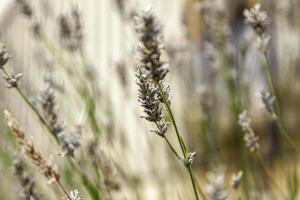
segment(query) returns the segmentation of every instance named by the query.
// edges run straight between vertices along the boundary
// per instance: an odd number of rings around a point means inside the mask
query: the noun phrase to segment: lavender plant
[[[269,25],[269,20],[268,16],[266,12],[261,10],[261,4],[255,4],[253,8],[244,10],[245,22],[250,25],[257,35],[260,41],[259,44],[260,49],[263,54],[266,63],[267,64],[263,65],[264,73],[268,88],[269,91],[265,91],[261,93],[262,95],[262,100],[265,106],[267,111],[271,114],[273,121],[274,119],[277,126],[280,136],[285,138],[298,152],[297,147],[286,132],[283,126],[282,116],[281,115],[279,103],[279,98],[274,85],[274,81],[271,74],[271,69],[270,61],[268,55],[268,50],[270,41],[270,37],[267,32]]]
[[[20,81],[23,74],[8,73],[5,67],[5,65],[11,56],[6,50],[5,45],[1,44],[0,49],[0,59],[1,63],[0,68],[4,74],[4,78],[9,86],[6,87],[10,88],[15,89],[25,102],[38,118],[42,124],[46,127],[48,132],[53,136],[58,144],[60,144],[65,154],[68,155],[67,160],[73,170],[77,172],[80,177],[83,184],[89,193],[92,199],[100,199],[100,194],[98,189],[86,174],[78,168],[74,158],[72,156],[75,149],[79,145],[79,141],[75,135],[70,137],[61,132],[63,127],[58,120],[58,115],[56,112],[56,106],[54,101],[54,97],[51,92],[49,94],[49,89],[46,89],[46,94],[44,100],[42,104],[44,106],[43,111],[46,115],[42,116],[38,109],[29,99],[22,90],[20,86]]]
[[[180,161],[182,161],[189,174],[192,184],[196,200],[200,199],[199,198],[196,184],[196,180],[191,169],[191,166],[196,152],[189,152],[177,126],[171,106],[171,101],[169,92],[171,87],[165,85],[164,82],[166,76],[169,71],[167,63],[161,59],[163,47],[162,40],[162,26],[158,21],[152,10],[143,10],[135,17],[136,26],[139,42],[138,47],[139,57],[138,55],[139,64],[136,75],[139,95],[138,100],[140,103],[145,115],[141,117],[156,125],[156,129],[150,130],[164,139],[174,155]],[[182,154],[180,156],[175,147],[171,144],[166,135],[167,129],[169,122],[166,122],[163,115],[164,109],[166,109],[171,119],[172,124],[174,127],[177,139],[181,149]],[[206,197],[199,186],[202,198],[206,200]]]

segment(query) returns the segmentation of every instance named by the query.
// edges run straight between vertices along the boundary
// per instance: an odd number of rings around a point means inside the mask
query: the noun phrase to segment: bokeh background
[[[204,188],[210,184],[206,174],[210,171],[217,171],[224,175],[224,188],[230,195],[230,199],[282,199],[277,193],[289,194],[291,188],[296,188],[298,165],[297,154],[291,146],[278,137],[278,130],[265,109],[259,93],[266,87],[262,66],[264,62],[255,34],[244,22],[243,11],[258,2],[253,0],[213,0],[209,1],[185,0],[155,0],[151,1],[133,0],[87,0],[83,1],[37,0],[26,1],[32,6],[32,15],[25,16],[17,0],[0,0],[0,40],[14,57],[7,63],[7,67],[23,74],[23,78],[21,86],[34,104],[44,86],[44,80],[51,81],[56,95],[60,114],[67,126],[71,127],[82,126],[81,148],[86,149],[95,132],[101,148],[109,158],[113,168],[113,175],[119,185],[102,198],[104,199],[193,199],[193,195],[188,177],[182,166],[171,154],[162,139],[149,131],[153,127],[140,117],[143,113],[137,101],[137,87],[135,81],[137,37],[135,31],[134,17],[138,9],[152,5],[153,9],[164,26],[165,60],[169,61],[170,71],[167,80],[171,87],[172,105],[181,131],[184,135],[190,150],[197,152],[193,167],[198,181]],[[284,126],[290,138],[298,144],[300,86],[299,53],[299,16],[300,2],[296,0],[267,0],[259,1],[271,20],[268,33],[271,37],[269,51],[272,73],[280,99],[280,105]],[[59,149],[49,137],[33,112],[13,89],[7,89],[5,81],[1,79],[0,84],[0,181],[0,199],[19,199],[20,186],[13,172],[13,162],[20,149],[6,127],[3,112],[4,108],[11,111],[23,128],[45,155],[52,158],[62,172],[68,188],[79,190],[84,200],[90,198],[82,185],[74,185],[78,177],[70,171],[64,163],[64,159],[58,155]],[[80,10],[83,30],[83,46],[81,50],[73,52],[64,48],[60,39],[59,18],[62,14],[68,14],[75,5]],[[265,174],[255,156],[244,149],[237,117],[242,110],[247,110],[252,119],[252,125],[255,132],[259,137],[260,149],[266,168],[277,184],[268,182]],[[62,195],[55,186],[48,185],[46,180],[28,161],[42,199],[60,199]],[[248,179],[237,192],[230,188],[230,175],[242,169],[247,175]],[[227,64],[229,77],[236,82],[236,88],[232,94],[226,85],[222,68],[225,56]],[[85,162],[88,156],[79,150],[76,155],[84,170],[90,171]],[[167,134],[176,144],[175,132],[171,127]],[[234,106],[238,95],[239,109]],[[282,166],[281,155],[286,159]],[[94,122],[89,122],[92,114]],[[283,148],[278,147],[282,142]],[[70,71],[77,75],[70,75]],[[91,93],[92,100],[88,98]]]

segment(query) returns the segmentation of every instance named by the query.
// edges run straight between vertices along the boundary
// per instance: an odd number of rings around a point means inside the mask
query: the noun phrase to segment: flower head
[[[212,200],[225,200],[228,198],[228,194],[226,190],[225,192],[225,174],[223,169],[221,168],[219,168],[209,172],[207,175],[208,183],[206,187],[206,190],[209,196]]]
[[[69,192],[71,193],[69,195],[71,199],[69,200],[81,200],[82,199],[78,191],[79,190],[74,190]]]
[[[71,15],[61,15],[59,18],[58,23],[59,21],[60,37],[62,46],[72,52],[81,48],[82,48],[84,35],[83,37],[83,30],[81,18],[82,18],[78,8],[77,7],[73,7],[71,11]]]
[[[0,69],[6,64],[8,60],[12,57],[11,54],[8,53],[4,44],[0,43]]]
[[[162,33],[161,35],[162,25],[158,21],[151,9],[146,11],[142,11],[135,17],[136,23],[136,30],[138,35],[139,43],[138,47],[139,57],[139,65],[136,73],[139,96],[138,95],[138,100],[143,108],[145,115],[142,117],[151,122],[154,122],[156,125],[156,129],[151,131],[164,138],[167,131],[168,122],[163,121],[163,116],[162,111],[165,103],[171,104],[171,99],[169,93],[171,87],[163,85],[163,81],[165,77],[169,70],[165,62],[162,61],[161,58],[163,46],[161,41],[162,39]]]
[[[139,41],[140,41],[138,46],[140,65],[141,68],[145,69],[146,74],[148,79],[158,83],[160,81],[164,79],[169,70],[167,64],[161,60],[161,56],[163,47],[162,40],[162,25],[158,21],[152,10],[148,10],[146,11],[141,11],[139,15],[135,17],[136,23],[136,29],[138,36]]]
[[[238,189],[238,188],[240,185],[243,174],[243,171],[239,171],[238,173],[232,175],[231,181],[231,185],[234,189]]]
[[[158,86],[153,83],[148,81],[144,72],[146,70],[139,68],[136,74],[137,80],[138,78],[137,84],[139,87],[139,93],[138,100],[144,109],[145,116],[141,116],[151,122],[158,122],[162,119],[162,115],[161,98],[160,98]]]
[[[261,10],[261,5],[259,4],[255,4],[255,5],[253,8],[249,9],[247,9],[244,11],[245,21],[247,24],[251,25],[254,30],[258,35],[262,35],[266,30],[269,24],[268,17],[266,13],[266,12]]]
[[[256,151],[260,148],[258,141],[259,138],[255,135],[253,130],[251,126],[251,120],[248,116],[248,114],[246,110],[239,115],[239,120],[238,122],[244,132],[244,141],[246,142],[246,146],[250,149],[251,152]]]

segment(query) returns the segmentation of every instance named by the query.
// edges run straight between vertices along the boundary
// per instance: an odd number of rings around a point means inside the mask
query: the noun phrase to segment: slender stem
[[[181,160],[181,159],[177,152],[166,136],[164,138],[166,142],[175,156],[180,160]]]
[[[178,129],[173,113],[167,100],[165,96],[160,82],[158,83],[160,94],[163,100],[165,105],[166,105],[167,109],[174,127],[178,141],[180,145],[182,153],[183,153],[183,157],[185,158],[187,157],[187,153],[185,145],[181,136]]]
[[[196,199],[197,200],[199,200],[199,197],[197,191],[196,185],[192,171],[190,167],[190,166],[185,167],[188,169],[189,174],[192,184],[194,192]],[[200,191],[202,191],[201,189]]]
[[[180,160],[181,160],[181,158],[175,149],[166,136],[163,137],[171,150],[174,155]],[[161,129],[160,128],[158,124],[158,122],[155,122],[157,129]]]
[[[298,148],[296,144],[291,139],[283,127],[283,124],[280,109],[279,103],[279,99],[274,87],[273,79],[272,78],[270,68],[270,64],[267,53],[265,50],[264,52],[263,52],[266,64],[262,66],[264,66],[264,70],[267,81],[268,86],[271,91],[271,92],[275,99],[275,114],[277,115],[275,119],[275,122],[278,128],[281,137],[282,135],[292,146],[298,153]]]
[[[61,180],[56,180],[56,181],[66,196],[67,196],[68,200],[72,200],[67,191],[60,181]]]
[[[58,139],[56,135],[57,134],[54,134],[52,129],[42,116],[41,116],[39,112],[36,108],[30,101],[26,96],[23,91],[22,91],[18,85],[15,87],[14,87],[19,94],[26,103],[36,115],[38,117],[42,124],[44,124],[44,125],[51,134],[53,136],[54,136],[55,139],[58,143]],[[8,78],[12,78],[11,77],[4,68],[3,66],[2,70],[6,77],[7,76]]]
[[[183,155],[184,158],[185,168],[188,170],[190,178],[192,183],[193,189],[195,196],[196,200],[199,200],[199,198],[195,181],[190,165],[187,165],[185,162],[186,161],[188,156],[186,146],[182,137],[179,132],[174,116],[171,108],[163,91],[162,86],[160,82],[158,82],[159,89],[161,97],[162,97],[163,101],[166,106],[175,130],[177,138],[181,148]],[[202,197],[205,200],[207,199],[200,187],[199,185],[199,190]],[[179,155],[178,156],[180,159]]]

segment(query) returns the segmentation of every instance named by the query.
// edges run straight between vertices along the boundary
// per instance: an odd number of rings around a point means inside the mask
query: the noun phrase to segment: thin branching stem
[[[163,137],[169,147],[170,148],[172,152],[176,157],[177,158],[180,160],[181,160],[181,158],[178,153],[173,146],[167,137],[168,136],[165,136]],[[155,122],[157,128],[160,129],[160,126],[159,128],[158,122]]]
[[[179,132],[174,116],[171,108],[163,91],[162,86],[160,82],[158,82],[159,89],[161,97],[162,97],[163,101],[166,106],[171,119],[173,125],[175,130],[178,142],[180,145],[184,160],[185,168],[188,170],[190,179],[192,184],[196,200],[199,200],[199,198],[195,180],[193,173],[191,169],[190,165],[186,164],[186,160],[188,156],[187,153],[187,149],[183,139]],[[201,195],[204,200],[208,200],[207,199],[200,187],[199,185],[199,190]]]
[[[30,101],[28,98],[17,84],[14,88],[26,103],[36,115],[44,126],[46,127],[49,132],[54,137],[57,142],[59,142],[57,137],[56,134],[54,134],[52,129],[42,116],[41,116],[39,112],[36,108]],[[12,78],[11,77],[8,73],[4,67],[1,68],[6,77]]]
[[[185,145],[181,135],[180,134],[174,117],[173,113],[167,100],[164,94],[161,83],[158,83],[160,94],[162,98],[164,103],[166,106],[171,119],[172,123],[174,127],[178,142],[179,142],[184,159],[186,159],[187,155],[186,145]]]

